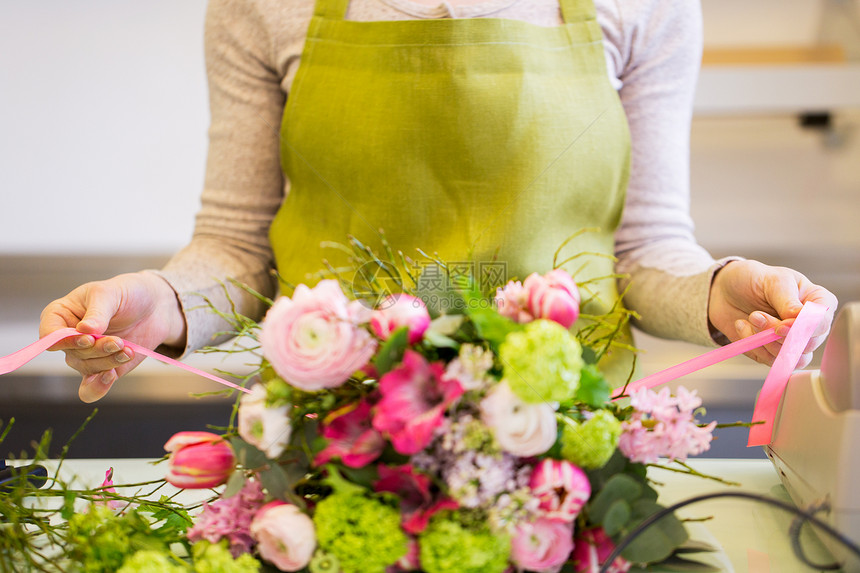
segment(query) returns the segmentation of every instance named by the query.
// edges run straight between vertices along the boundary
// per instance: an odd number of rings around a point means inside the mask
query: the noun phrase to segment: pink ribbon
[[[32,360],[39,354],[64,339],[83,334],[72,328],[64,328],[50,333],[36,342],[14,353],[4,357],[0,357],[0,375],[14,371]],[[123,340],[124,345],[130,348],[136,353],[149,357],[169,365],[178,367],[192,373],[209,379],[218,383],[246,393],[251,393],[248,389],[197,368],[190,366],[134,343]],[[90,335],[102,339],[103,335]]]
[[[826,313],[828,307],[812,302],[806,302],[792,325],[766,378],[757,400],[752,420],[764,422],[751,427],[747,446],[765,445],[771,442],[774,422],[782,395],[789,380],[814,332]],[[627,394],[645,388],[651,388],[668,382],[775,341],[780,338],[772,328],[721,347],[699,356],[628,384],[626,389],[620,388],[615,390],[611,397],[617,398],[623,391]]]

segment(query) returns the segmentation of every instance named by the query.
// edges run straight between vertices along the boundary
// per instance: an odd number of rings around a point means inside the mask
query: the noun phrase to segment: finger
[[[806,280],[802,276],[786,269],[782,269],[773,278],[771,283],[766,286],[765,297],[780,319],[796,318],[802,308],[803,304],[800,298],[800,293],[799,280]]]
[[[83,333],[94,334],[103,334],[108,328],[112,319],[116,314],[120,306],[120,300],[116,293],[115,289],[111,289],[103,288],[98,285],[94,285],[87,291],[86,312],[83,317],[76,325],[77,330]]]
[[[115,371],[110,370],[104,372],[84,377],[79,388],[79,398],[84,402],[89,403],[94,402],[102,398],[110,389],[118,377]]]
[[[773,363],[776,355],[767,346],[758,348],[744,354],[757,362],[769,365]],[[738,334],[739,338],[745,338],[755,334],[755,328],[749,321],[743,320],[736,320],[735,327]]]
[[[799,370],[804,368],[809,365],[812,361],[813,357],[813,353],[810,352],[802,354],[795,369]]]
[[[71,352],[67,353],[66,363],[84,376],[90,376],[112,370],[130,362],[134,359],[134,352],[127,348],[117,352],[107,355],[88,358],[83,358]]]

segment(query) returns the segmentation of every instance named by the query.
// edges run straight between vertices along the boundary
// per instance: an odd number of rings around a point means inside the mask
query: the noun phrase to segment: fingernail
[[[114,376],[112,372],[109,371],[104,373],[100,376],[100,380],[102,384],[107,385],[111,384],[114,380]]]
[[[105,344],[104,349],[107,352],[112,354],[120,351],[121,347],[114,341],[110,341]]]
[[[757,312],[753,312],[750,317],[750,321],[753,325],[755,327],[759,329],[764,329],[767,325],[767,321],[766,317],[762,314]]]
[[[744,333],[745,326],[744,321],[740,320],[737,320],[734,324],[735,330],[736,328],[737,333],[743,335]]]
[[[775,332],[777,336],[784,337],[789,333],[790,329],[790,327],[785,325],[781,325],[781,326],[776,327]]]
[[[121,363],[129,362],[127,361],[131,360],[131,358],[124,350],[123,352],[119,352],[116,356],[116,360]]]
[[[93,346],[94,342],[94,338],[90,336],[80,336],[76,338],[75,344],[80,348],[89,348]]]

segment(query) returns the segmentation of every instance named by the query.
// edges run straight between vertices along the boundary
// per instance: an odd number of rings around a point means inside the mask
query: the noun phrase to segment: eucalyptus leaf
[[[237,459],[240,465],[247,469],[256,469],[268,464],[269,460],[263,452],[238,437],[235,436],[229,439]]]
[[[643,489],[642,484],[633,478],[625,474],[617,474],[610,478],[589,504],[589,515],[594,522],[602,525],[610,508],[617,500],[623,500],[631,503],[637,500],[643,493]]]
[[[631,506],[627,501],[618,499],[611,503],[605,514],[602,522],[603,528],[607,535],[613,536],[620,532],[625,527],[631,516]]]
[[[230,475],[225,488],[222,494],[222,498],[228,498],[238,494],[244,485],[246,480],[244,472],[240,470],[236,470]]]
[[[671,571],[702,573],[718,573],[723,570],[722,568],[709,564],[694,560],[684,558],[675,554],[659,564],[661,569]]]
[[[688,534],[683,525],[674,514],[668,514],[652,524],[638,535],[622,552],[622,556],[631,561],[638,562],[656,562],[666,560],[680,546],[688,540]],[[648,517],[663,508],[650,500],[640,499],[632,504],[634,522],[633,527],[637,526]]]

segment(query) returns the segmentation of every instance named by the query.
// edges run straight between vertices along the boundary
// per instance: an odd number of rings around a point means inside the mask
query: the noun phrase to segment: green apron
[[[417,249],[434,254],[452,269],[464,269],[499,286],[509,280],[552,269],[554,253],[575,232],[592,227],[563,248],[561,260],[578,252],[613,254],[614,232],[621,217],[629,169],[629,132],[621,103],[608,78],[602,40],[592,0],[561,0],[564,25],[548,28],[521,21],[489,18],[360,22],[345,20],[348,0],[317,0],[299,67],[289,95],[281,127],[281,161],[291,189],[271,227],[270,236],[279,273],[288,284],[317,282],[325,259],[335,268],[347,264],[346,255],[324,244],[345,241],[349,234],[381,252],[380,228],[390,245],[421,262]],[[611,259],[588,254],[565,265],[577,282],[614,273]],[[602,315],[618,298],[612,278],[588,284],[584,312]]]

